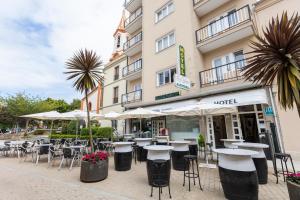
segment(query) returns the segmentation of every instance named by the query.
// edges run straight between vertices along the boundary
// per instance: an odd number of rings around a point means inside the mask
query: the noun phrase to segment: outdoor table
[[[185,155],[189,155],[189,147],[190,141],[170,141],[171,145],[175,148],[172,151],[171,155],[172,157],[172,161],[173,169],[176,170],[181,171],[185,171],[186,169],[186,164],[184,158]]]
[[[169,136],[157,136],[155,137],[157,141],[157,145],[168,145],[169,140]]]
[[[131,142],[117,142],[113,143],[113,145],[115,148],[114,158],[115,166],[115,170],[118,171],[127,171],[131,169],[132,157],[132,145],[135,143]]]
[[[183,139],[186,141],[190,141],[189,148],[190,155],[193,155],[198,156],[198,150],[197,139],[195,138],[187,138]]]
[[[148,150],[147,159],[147,170],[148,182],[150,186],[152,182],[152,177],[153,171],[151,170],[155,160],[165,160],[167,163],[169,169],[171,169],[170,158],[170,151],[175,148],[174,147],[165,145],[152,145],[148,146],[145,146],[144,149]],[[168,176],[170,176],[170,172],[169,170]]]
[[[147,161],[147,153],[148,151],[142,147],[145,147],[143,146],[151,145],[152,139],[153,138],[135,138],[136,143],[138,147],[137,148],[137,160],[141,162],[142,161]]]
[[[220,140],[224,142],[224,146],[225,148],[229,148],[234,149],[232,148],[237,148],[237,146],[233,145],[233,143],[244,142],[244,140],[240,139],[222,139]]]
[[[226,198],[228,199],[251,200],[258,200],[258,181],[256,169],[253,161],[251,156],[258,154],[258,152],[249,150],[239,149],[231,149],[226,148],[222,149],[213,149],[214,152],[218,153],[219,161],[219,174],[222,187]]]
[[[269,148],[269,145],[264,144],[260,143],[233,143],[233,145],[238,146],[238,148],[242,149],[251,150],[258,152],[258,154],[252,155],[252,158],[254,162],[257,172],[259,184],[267,184],[268,180],[268,169],[267,160],[263,149],[268,148]]]
[[[124,134],[124,140],[127,141],[132,140],[134,138],[134,134]]]

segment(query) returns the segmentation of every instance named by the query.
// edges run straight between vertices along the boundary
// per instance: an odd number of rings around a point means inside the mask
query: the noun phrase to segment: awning
[[[268,98],[265,89],[254,89],[256,90],[251,90],[239,92],[230,93],[221,95],[217,95],[209,97],[204,98],[200,100],[200,103],[213,104],[215,104],[227,106],[240,106],[258,104],[268,104]]]
[[[175,109],[181,107],[190,105],[194,105],[198,102],[199,102],[198,100],[194,99],[190,100],[185,100],[176,102],[168,103],[152,106],[145,106],[144,108],[154,111],[159,112],[163,112],[169,110]]]

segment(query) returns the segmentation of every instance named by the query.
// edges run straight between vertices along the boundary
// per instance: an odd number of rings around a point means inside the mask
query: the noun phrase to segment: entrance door
[[[152,134],[155,135],[159,135],[159,133],[160,129],[165,128],[165,120],[153,120],[152,123]]]
[[[241,129],[242,129],[243,138],[245,141],[246,142],[251,142],[258,143],[259,141],[258,129],[257,124],[256,114],[255,113],[252,113],[248,114],[240,114]]]
[[[227,139],[226,129],[225,116],[223,115],[219,115],[221,116],[213,116],[213,122],[214,130],[215,142],[216,148],[220,148],[224,147],[223,142],[222,143],[221,139]]]

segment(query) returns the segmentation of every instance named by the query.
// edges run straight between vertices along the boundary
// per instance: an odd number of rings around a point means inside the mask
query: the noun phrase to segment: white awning
[[[217,95],[209,97],[204,98],[200,100],[200,103],[213,104],[215,104],[227,106],[240,106],[258,104],[268,104],[268,98],[265,89],[254,89],[256,90],[251,90],[239,92],[230,93],[221,95]]]
[[[149,109],[153,111],[159,112],[163,112],[169,110],[175,109],[181,107],[191,105],[195,105],[195,104],[200,101],[195,100],[197,99],[194,99],[190,100],[186,100],[175,102],[162,104],[158,105],[150,106],[145,106],[146,109]]]

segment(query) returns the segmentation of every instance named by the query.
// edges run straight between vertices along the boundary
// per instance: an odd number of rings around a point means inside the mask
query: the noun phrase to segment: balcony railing
[[[142,68],[142,59],[140,59],[136,61],[130,65],[127,66],[122,69],[122,73],[123,77],[125,77],[134,73],[141,70]]]
[[[137,44],[138,43],[142,41],[142,32],[139,33],[132,38],[124,44],[124,48],[123,46],[124,51],[125,51],[130,48]]]
[[[200,29],[196,31],[196,36],[197,44],[198,44],[206,40],[214,37],[228,30],[238,26],[246,22],[251,20],[250,11],[249,5],[247,5],[243,7],[225,16],[224,16],[217,20],[212,22],[206,26],[201,28]]]
[[[203,1],[205,0],[193,0],[193,4],[194,6]]]
[[[126,27],[134,21],[143,14],[142,9],[141,7],[138,9],[133,13],[129,16],[130,17],[126,19],[125,22],[125,27]]]
[[[133,1],[135,0],[125,0],[124,3],[124,5],[125,7]]]
[[[136,91],[135,91],[125,94],[122,95],[122,105],[132,103],[137,102],[142,100],[142,90],[138,90]]]
[[[200,87],[204,87],[212,85],[222,84],[223,83],[242,79],[243,75],[242,71],[245,66],[246,60],[247,59],[243,59],[217,67],[202,71],[199,73],[200,83]]]

